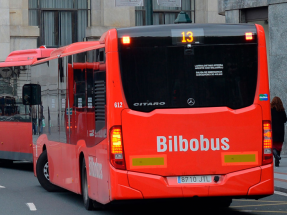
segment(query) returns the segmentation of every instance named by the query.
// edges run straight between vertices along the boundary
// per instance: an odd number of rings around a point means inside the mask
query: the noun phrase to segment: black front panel
[[[233,109],[237,109],[249,106],[253,103],[257,81],[257,47],[256,30],[254,25],[211,25],[210,29],[208,25],[174,25],[155,28],[151,27],[133,29],[129,29],[118,30],[119,42],[119,50],[122,80],[124,91],[129,107],[134,110],[147,112],[160,108],[183,108],[206,107],[220,107],[225,106]],[[130,36],[130,44],[122,44],[122,36]],[[246,40],[245,32],[252,32],[253,40]],[[158,30],[151,33],[151,29]],[[182,37],[175,37],[175,35],[181,35]],[[195,31],[191,27],[196,26]],[[186,27],[187,30],[182,29]]]

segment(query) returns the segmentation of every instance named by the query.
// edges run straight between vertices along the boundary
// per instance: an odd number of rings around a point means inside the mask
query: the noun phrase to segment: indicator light
[[[111,163],[115,168],[120,169],[126,169],[125,164],[125,162],[123,154],[122,134],[122,131],[121,126],[115,126],[111,128],[110,133],[110,157]]]
[[[246,40],[253,40],[253,34],[251,32],[247,32],[246,34],[245,32],[245,36]]]
[[[122,39],[123,44],[130,44],[130,37],[128,36],[124,36]]]
[[[111,144],[112,150],[111,150],[113,154],[122,154],[122,150],[121,137],[121,129],[113,129],[111,135],[111,141],[112,139]]]
[[[272,135],[271,122],[269,121],[263,121],[263,153],[262,160],[263,164],[268,164],[272,163],[273,159],[272,152]]]

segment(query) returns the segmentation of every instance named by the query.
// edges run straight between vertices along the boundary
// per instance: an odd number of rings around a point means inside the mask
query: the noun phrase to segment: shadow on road
[[[107,208],[103,209],[104,214],[123,214],[127,215],[138,214],[147,214],[151,215],[166,214],[208,214],[208,215],[213,214],[251,214],[249,213],[237,211],[229,208],[220,208],[212,206],[205,202],[200,200],[200,201],[192,199],[185,199],[183,200],[172,200],[152,201],[154,200],[124,203],[109,205]]]
[[[26,162],[14,161],[0,160],[0,168],[12,169],[16,170],[29,171],[33,172],[33,163],[31,162]]]
[[[174,199],[170,200],[167,199],[163,200],[147,200],[125,201],[118,201],[111,204],[106,205],[102,210],[95,211],[90,214],[120,215],[132,215],[136,214],[139,215],[146,214],[150,215],[169,214],[209,214],[230,214],[241,215],[255,214],[247,212],[242,212],[229,208],[220,208],[213,206],[206,202],[202,199]],[[58,200],[60,198],[66,202],[69,202],[74,205],[84,208],[82,196],[69,192],[65,192],[53,193]]]

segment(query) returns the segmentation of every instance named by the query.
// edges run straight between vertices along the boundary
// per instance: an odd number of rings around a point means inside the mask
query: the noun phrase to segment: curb
[[[287,189],[286,188],[278,187],[275,186],[274,188],[276,192],[277,191],[287,193]]]

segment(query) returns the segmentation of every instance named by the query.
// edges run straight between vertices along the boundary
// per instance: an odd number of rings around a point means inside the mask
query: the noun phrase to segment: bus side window
[[[105,56],[105,49],[104,48],[96,50],[95,55],[95,60],[100,63],[99,65],[99,69],[96,71],[94,71],[94,94],[95,114],[95,133],[96,133],[103,129],[106,129],[106,77]],[[99,136],[105,138],[106,136],[106,132],[101,132]]]
[[[105,111],[106,101],[106,75],[105,71],[99,71],[101,72],[97,72],[94,74],[94,78],[95,106],[95,122],[96,129],[95,127],[96,133],[102,129],[105,128],[106,124],[106,115]]]
[[[82,70],[78,69],[74,69],[74,106],[77,108],[84,108],[86,105],[85,86],[85,69]]]
[[[89,112],[93,112],[94,110],[94,79],[93,74],[94,76],[95,62],[95,56],[96,50],[91,51],[87,52],[87,63],[86,61],[87,66],[86,73],[87,91],[87,111]]]
[[[94,85],[93,81],[94,79],[93,74],[94,74],[92,69],[87,69],[87,105],[88,111],[93,111],[94,98],[93,93],[94,95],[94,88],[93,84]]]

